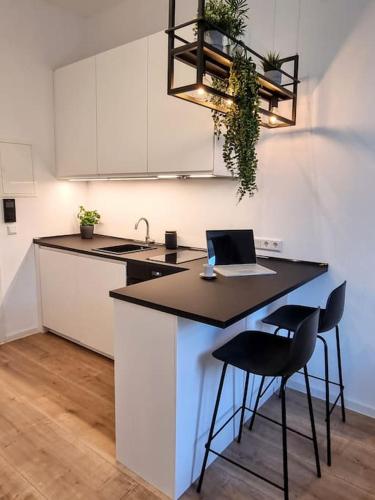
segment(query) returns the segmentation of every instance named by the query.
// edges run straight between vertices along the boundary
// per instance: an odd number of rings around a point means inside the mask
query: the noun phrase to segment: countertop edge
[[[314,264],[321,266],[321,272],[312,278],[304,280],[280,293],[260,303],[256,306],[248,309],[226,321],[220,321],[207,317],[186,312],[182,310],[173,308],[145,300],[125,295],[114,290],[109,293],[111,298],[122,301],[131,303],[170,314],[180,317],[223,329],[228,327],[245,318],[251,314],[274,302],[279,299],[328,272],[328,264],[311,263]]]

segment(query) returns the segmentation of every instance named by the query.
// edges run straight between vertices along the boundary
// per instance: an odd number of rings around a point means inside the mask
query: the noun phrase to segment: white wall
[[[259,157],[258,194],[236,205],[235,186],[231,181],[215,180],[91,183],[89,190],[90,205],[100,210],[103,216],[102,233],[139,237],[144,235],[133,230],[134,223],[140,215],[150,219],[152,236],[161,241],[165,230],[177,229],[182,244],[203,245],[205,228],[229,227],[253,227],[257,235],[282,238],[285,243],[284,256],[330,262],[330,274],[294,294],[290,299],[309,304],[322,304],[330,290],[344,279],[348,279],[348,294],[345,318],[342,325],[344,366],[348,399],[352,407],[375,416],[375,392],[368,389],[368,384],[375,376],[374,354],[375,338],[372,330],[375,318],[374,297],[374,254],[375,236],[372,219],[373,203],[375,136],[375,107],[372,95],[375,82],[375,69],[372,63],[375,41],[373,30],[375,19],[375,3],[370,1],[332,0],[301,0],[300,23],[298,30],[299,0],[281,0],[276,4],[278,9],[274,41],[273,36],[273,0],[251,0],[251,21],[248,35],[254,48],[264,52],[274,47],[284,55],[299,51],[301,58],[301,83],[297,127],[278,131],[264,131],[258,148]],[[166,22],[166,1],[152,2],[124,2],[116,8],[90,21],[87,46],[98,51],[127,41],[130,36],[138,37],[162,29]],[[122,12],[121,22],[135,21],[132,29],[122,31],[114,18]],[[321,370],[318,357],[314,369]],[[333,376],[336,367],[332,362]]]
[[[123,1],[99,14],[88,19],[86,29],[86,44],[87,55],[92,55],[98,52],[103,51],[156,32],[166,29],[168,22],[168,6],[169,0],[123,0]],[[195,13],[197,4],[196,0],[178,0],[177,4],[176,14],[178,22],[183,22],[192,18]]]
[[[36,236],[67,233],[77,229],[73,214],[86,195],[86,184],[57,182],[53,176],[54,163],[53,90],[52,68],[80,56],[78,48],[82,40],[82,21],[57,8],[49,6],[40,0],[0,0],[0,140],[19,141],[33,144],[37,197],[17,199],[17,236],[8,236],[1,217],[0,230],[0,341],[18,334],[38,327],[36,287],[32,240]]]

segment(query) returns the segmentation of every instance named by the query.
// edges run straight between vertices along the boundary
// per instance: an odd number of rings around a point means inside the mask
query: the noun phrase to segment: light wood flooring
[[[165,497],[115,462],[113,362],[51,334],[39,334],[0,346],[0,499],[49,499],[53,500],[102,499],[157,500]],[[333,450],[333,465],[329,469],[324,463],[324,406],[321,401],[314,400],[321,452],[323,477],[319,480],[315,477],[313,450],[310,442],[290,433],[289,437],[290,479],[291,498],[335,500],[354,500],[375,499],[375,420],[348,411],[347,424],[341,424],[338,411],[334,416],[332,424]],[[282,499],[282,494],[274,488],[219,459],[207,471],[202,494],[198,496],[192,487],[184,496],[182,500],[219,500],[224,499],[243,500]],[[227,452],[229,456],[281,483],[281,435],[278,427],[259,418],[256,422],[252,434],[245,429],[241,445],[233,443]],[[288,389],[288,425],[309,433],[308,413],[304,395]],[[279,419],[279,398],[273,397],[261,411]]]

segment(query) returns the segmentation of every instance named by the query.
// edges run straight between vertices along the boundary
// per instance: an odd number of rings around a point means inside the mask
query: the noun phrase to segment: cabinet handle
[[[152,271],[151,275],[155,278],[162,277],[162,272],[158,271]]]

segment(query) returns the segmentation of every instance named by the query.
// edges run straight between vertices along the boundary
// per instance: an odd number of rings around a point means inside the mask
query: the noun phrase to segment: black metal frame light
[[[168,94],[220,112],[226,113],[233,100],[233,96],[220,91],[208,82],[206,76],[223,79],[229,77],[233,57],[210,44],[205,39],[206,30],[214,30],[221,33],[234,43],[234,46],[240,47],[257,62],[265,62],[266,58],[250,48],[241,41],[237,40],[205,18],[205,0],[198,0],[198,17],[176,26],[176,0],[169,0],[169,26],[166,32],[168,36]],[[280,63],[293,63],[293,75],[275,67],[288,81],[280,85],[264,75],[258,73],[261,125],[270,128],[290,126],[296,125],[298,89],[299,80],[298,76],[299,56],[296,55],[281,59]],[[190,84],[175,87],[175,70],[176,60],[196,69],[195,81]],[[197,26],[197,39],[191,43],[179,35],[178,31],[193,25]],[[292,101],[290,117],[286,117],[275,111],[281,101]],[[176,42],[182,44],[176,47]]]

